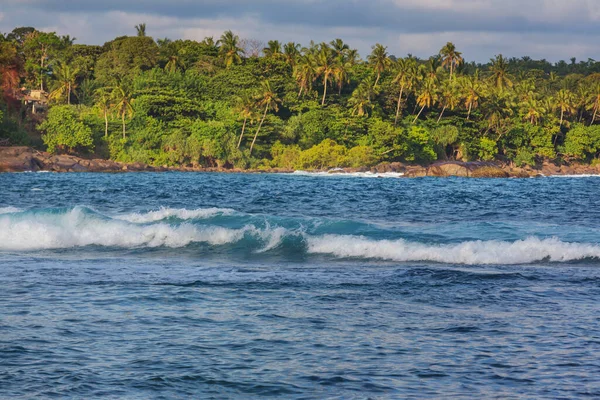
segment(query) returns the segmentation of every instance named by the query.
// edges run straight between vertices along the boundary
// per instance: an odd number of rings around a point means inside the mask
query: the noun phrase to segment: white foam
[[[158,210],[145,213],[135,213],[113,217],[114,218],[134,223],[145,223],[161,221],[168,218],[176,218],[181,220],[200,219],[205,219],[220,215],[230,215],[236,212],[235,210],[224,208],[202,208],[193,210],[181,209],[165,208],[163,207]]]
[[[23,210],[12,206],[8,206],[6,207],[0,207],[0,214],[5,214],[21,212]]]
[[[579,174],[575,175],[551,175],[547,177],[554,178],[588,178],[592,177],[595,178],[600,177],[600,174]]]
[[[337,257],[352,258],[368,258],[403,262],[412,261],[429,261],[443,263],[466,264],[472,265],[479,264],[523,264],[546,260],[554,262],[563,262],[591,258],[600,258],[600,246],[596,244],[563,242],[556,238],[546,239],[541,239],[533,237],[513,242],[495,241],[472,241],[455,244],[435,245],[411,242],[403,240],[372,240],[358,236],[332,235],[326,235],[317,237],[307,237],[308,253],[329,254]]]
[[[343,170],[334,169],[334,170],[323,172],[311,172],[298,170],[293,172],[294,175],[308,176],[323,177],[341,177],[376,178],[399,178],[404,176],[404,173],[390,172],[383,173],[363,172],[342,172]]]
[[[0,250],[32,250],[69,248],[93,245],[118,247],[122,248],[153,247],[163,246],[175,248],[185,246],[191,243],[207,243],[213,245],[219,245],[236,242],[242,239],[247,232],[255,231],[256,227],[250,226],[239,229],[231,229],[215,226],[203,226],[199,227],[186,223],[176,226],[160,223],[149,225],[138,225],[123,221],[109,219],[105,220],[89,214],[81,208],[76,208],[61,214],[36,213],[14,217],[9,214],[0,215]]]

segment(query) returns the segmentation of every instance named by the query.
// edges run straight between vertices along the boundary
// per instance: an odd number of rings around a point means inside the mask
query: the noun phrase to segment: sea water
[[[393,177],[311,175],[167,173],[97,174],[25,174],[0,174],[0,398],[252,398],[261,397],[310,399],[335,398],[600,398],[600,181],[597,177],[521,179],[404,179]]]

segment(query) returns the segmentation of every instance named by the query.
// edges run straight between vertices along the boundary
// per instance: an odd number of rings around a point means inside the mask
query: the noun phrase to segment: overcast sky
[[[421,58],[434,54],[448,41],[454,42],[467,60],[485,61],[499,53],[509,56],[529,56],[554,61],[576,57],[580,59],[600,59],[600,0],[318,0],[34,0],[0,0],[0,32],[7,32],[18,26],[33,26],[41,30],[67,34],[77,38],[76,43],[101,44],[117,36],[135,34],[134,24],[147,22],[147,34],[156,38],[180,38],[200,40],[207,36],[219,37],[224,30],[231,29],[241,37],[263,40],[277,39],[283,42],[294,41],[307,44],[311,39],[320,42],[340,37],[366,57],[372,45],[378,42],[388,46],[389,53],[404,57],[408,52]]]

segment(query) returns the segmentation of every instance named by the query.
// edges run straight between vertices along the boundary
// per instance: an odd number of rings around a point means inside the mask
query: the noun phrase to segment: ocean
[[[389,399],[402,398],[570,399],[600,398],[600,177],[553,177],[533,179],[401,179],[394,175],[256,174],[182,173],[83,174],[21,173],[0,175],[0,399],[59,398],[168,399],[181,398]]]

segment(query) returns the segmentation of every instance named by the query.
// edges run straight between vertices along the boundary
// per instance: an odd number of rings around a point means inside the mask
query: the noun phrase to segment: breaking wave
[[[235,247],[224,249],[231,252],[246,251],[261,254],[278,249],[279,253],[291,258],[301,255],[324,256],[342,259],[382,260],[396,262],[416,262],[423,261],[452,264],[480,265],[489,264],[525,264],[537,262],[567,262],[586,259],[600,259],[600,245],[595,243],[582,243],[564,242],[557,238],[542,238],[532,237],[514,241],[500,241],[496,240],[433,244],[402,239],[380,239],[382,232],[376,232],[378,239],[350,234],[354,229],[350,226],[331,225],[331,229],[338,234],[321,234],[296,222],[281,226],[266,217],[260,219],[225,208],[211,208],[191,210],[164,208],[155,211],[113,216],[108,216],[84,207],[22,211],[14,207],[0,208],[0,251],[27,251],[67,249],[95,246],[128,249],[138,249],[162,247],[171,248],[181,248],[196,243],[218,246],[237,243]],[[226,221],[226,226],[219,226],[224,222],[219,217],[224,215],[233,216]]]

